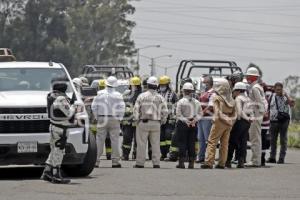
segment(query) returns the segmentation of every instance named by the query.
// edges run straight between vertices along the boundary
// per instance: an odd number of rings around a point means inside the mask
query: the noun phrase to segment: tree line
[[[16,56],[18,60],[43,61],[51,60],[57,62],[62,62],[73,75],[78,74],[82,65],[87,64],[126,64],[131,61],[130,57],[135,53],[134,42],[131,38],[132,29],[136,23],[127,18],[134,13],[135,9],[128,0],[0,0],[0,46],[11,48]]]

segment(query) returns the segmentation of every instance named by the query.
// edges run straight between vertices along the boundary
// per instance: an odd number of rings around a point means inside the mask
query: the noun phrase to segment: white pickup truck
[[[0,62],[0,165],[39,165],[45,163],[50,151],[49,140],[50,136],[49,131],[49,120],[47,112],[47,95],[50,91],[52,78],[60,76],[66,76],[69,80],[67,95],[74,100],[81,102],[81,97],[77,92],[66,69],[62,64],[49,62]],[[66,152],[63,162],[64,172],[71,176],[87,176],[92,172],[96,159],[96,147],[95,138],[89,134],[89,123],[87,113],[82,102],[82,105],[83,109],[78,109],[78,113],[76,113],[76,117],[83,125],[76,127],[68,128],[69,137],[67,141]]]

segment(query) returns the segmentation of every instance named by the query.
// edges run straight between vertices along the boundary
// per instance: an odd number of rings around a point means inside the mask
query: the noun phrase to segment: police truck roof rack
[[[84,65],[82,71],[81,75],[87,78],[88,78],[89,82],[92,83],[92,81],[97,79],[101,79],[107,76],[113,75],[118,76],[118,75],[122,76],[127,79],[133,77],[133,73],[131,69],[129,67],[122,65]]]
[[[232,74],[237,71],[242,72],[241,68],[237,66],[236,62],[232,61],[216,60],[182,60],[179,65],[178,70],[176,76],[176,92],[180,91],[179,90],[180,85],[180,81],[184,78],[190,77],[193,69],[207,69],[207,72],[201,75],[209,75],[221,77],[225,77]],[[224,71],[229,71],[229,74],[225,74]]]
[[[0,62],[3,62],[16,61],[16,57],[15,57],[10,49],[6,48],[0,48]]]

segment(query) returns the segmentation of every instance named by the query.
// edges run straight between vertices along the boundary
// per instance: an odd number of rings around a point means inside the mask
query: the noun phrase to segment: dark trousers
[[[123,136],[123,140],[122,149],[123,155],[124,157],[128,157],[130,153],[132,147],[132,143],[134,142],[134,146],[133,151],[136,152],[136,140],[135,136],[136,132],[136,127],[131,125],[124,125],[122,126]]]
[[[270,148],[270,133],[268,133],[268,129],[262,129],[261,135],[262,137],[262,151],[264,154],[265,150],[266,150]]]
[[[227,162],[231,162],[235,149],[237,158],[240,162],[244,162],[246,158],[247,148],[247,146],[248,132],[251,124],[247,121],[243,119],[236,121],[231,131],[230,136],[229,142],[228,153]]]
[[[163,158],[166,158],[170,148],[172,136],[172,132],[174,131],[174,125],[168,123],[161,126],[160,145],[161,153]]]
[[[280,152],[279,159],[284,159],[286,155],[287,147],[287,142],[288,138],[287,136],[289,124],[289,121],[287,121],[283,123],[275,122],[271,122],[270,132],[271,136],[271,149],[270,158],[272,159],[276,159],[277,149],[277,143],[278,137],[280,134]]]
[[[179,158],[183,159],[187,157],[185,156],[188,155],[188,157],[190,160],[194,160],[196,155],[195,150],[196,134],[197,128],[195,127],[188,127],[187,124],[181,121],[178,121],[176,126],[177,142],[179,150]]]

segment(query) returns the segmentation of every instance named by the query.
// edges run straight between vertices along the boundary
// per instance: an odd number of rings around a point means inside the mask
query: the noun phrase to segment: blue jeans
[[[210,119],[201,119],[198,123],[198,133],[200,149],[199,156],[199,160],[203,160],[205,159],[206,145],[210,132],[212,125],[212,120]]]

